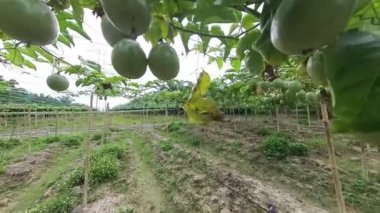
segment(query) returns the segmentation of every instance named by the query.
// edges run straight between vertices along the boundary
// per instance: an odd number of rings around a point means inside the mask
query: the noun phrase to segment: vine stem
[[[259,25],[259,24],[254,25],[253,27],[246,30],[240,33],[235,36],[217,35],[191,30],[178,26],[174,25],[171,21],[169,25],[175,29],[185,32],[196,34],[200,36],[210,37],[214,38],[225,39],[230,39],[239,40],[239,37],[251,31],[252,30],[256,29]]]
[[[330,129],[330,124],[327,107],[326,101],[322,98],[321,103],[321,107],[322,117],[325,128],[326,139],[328,147],[328,151],[331,163],[332,172],[333,174],[333,178],[336,196],[338,206],[339,210],[339,213],[347,213],[341,185],[338,168],[336,160],[335,152],[334,147],[332,143],[332,137]]]

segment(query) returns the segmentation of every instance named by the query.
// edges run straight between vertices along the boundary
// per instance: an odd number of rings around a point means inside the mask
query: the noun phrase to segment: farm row
[[[14,211],[19,212],[28,209],[34,212],[52,212],[79,211],[83,193],[83,158],[86,140],[90,139],[90,158],[88,202],[84,212],[195,212],[266,212],[271,204],[283,212],[334,212],[336,208],[330,166],[325,142],[318,121],[314,120],[310,128],[301,115],[298,123],[295,117],[282,115],[279,132],[276,117],[264,116],[238,117],[227,117],[226,122],[200,126],[188,124],[181,118],[158,116],[143,120],[141,115],[124,115],[124,119],[134,119],[135,123],[118,123],[119,127],[107,127],[108,133],[106,139],[102,128],[92,133],[80,133],[51,136],[37,136],[16,140],[9,146],[1,149],[1,183],[0,212]],[[380,157],[379,150],[368,146],[366,159],[368,163],[369,180],[362,179],[360,142],[353,137],[337,135],[334,141],[345,198],[351,212],[378,212],[380,200]],[[121,128],[121,125],[134,127],[134,129]],[[114,116],[113,124],[118,120]]]

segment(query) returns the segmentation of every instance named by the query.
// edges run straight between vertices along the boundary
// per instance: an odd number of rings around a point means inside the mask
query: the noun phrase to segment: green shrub
[[[109,130],[111,132],[119,132],[123,130],[115,127],[110,127]]]
[[[301,143],[291,143],[289,146],[289,150],[291,155],[298,156],[307,156],[309,154],[309,150],[307,146]]]
[[[71,194],[67,193],[62,193],[64,194],[59,194],[55,196],[48,199],[42,203],[36,206],[38,207],[35,208],[30,210],[29,212],[34,213],[53,213],[51,212],[58,213],[64,213],[71,212],[71,211],[76,203],[77,204],[79,200],[78,199],[77,197]]]
[[[49,144],[56,142],[59,142],[61,140],[60,137],[56,136],[58,137],[52,136],[48,136],[46,137],[40,138],[36,140],[37,144],[39,141],[40,143]]]
[[[79,146],[80,144],[83,140],[84,139],[80,136],[64,136],[66,137],[62,137],[61,140],[60,140],[63,145],[69,147],[75,146]]]
[[[77,169],[76,169],[72,172],[69,175],[63,183],[62,188],[65,189],[71,188],[77,186],[83,185],[84,181],[84,172],[83,168],[79,168]]]
[[[294,141],[294,140],[293,136],[288,133],[282,132],[276,132],[272,134],[273,136],[285,138],[290,141]]]
[[[18,139],[11,139],[7,140],[0,140],[0,148],[7,149],[9,149],[21,144],[21,141]]]
[[[271,158],[273,158],[279,160],[286,158],[289,154],[289,142],[287,138],[275,136],[269,136],[263,143],[263,151],[266,157]]]
[[[107,155],[99,156],[99,155],[94,157],[94,155],[91,159],[91,165],[89,177],[89,182],[91,185],[95,185],[103,183],[116,178],[118,175],[119,163],[116,157],[115,157],[111,155]]]
[[[102,139],[102,133],[96,133],[92,136],[92,140],[94,141],[98,141]]]
[[[268,136],[272,134],[272,131],[268,129],[264,128],[261,128],[257,130],[256,133],[258,136]]]
[[[108,155],[115,158],[120,160],[121,159],[123,158],[125,153],[125,149],[119,145],[114,145],[108,144],[97,150],[92,153],[91,158],[97,158],[103,156]]]
[[[184,124],[183,122],[179,121],[173,121],[175,122],[171,122],[168,126],[168,131],[170,132],[174,132],[180,130]]]
[[[167,142],[161,142],[160,146],[163,151],[171,151],[169,150],[173,149],[173,147],[171,143]]]

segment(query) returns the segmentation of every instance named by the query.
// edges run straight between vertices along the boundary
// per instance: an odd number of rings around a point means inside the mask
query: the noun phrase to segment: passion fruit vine
[[[59,30],[58,26],[58,22],[55,16],[49,7],[40,0],[0,0],[0,30],[4,32],[13,38],[29,44],[42,45],[47,45],[53,43],[57,39]]]
[[[51,89],[55,91],[60,92],[65,90],[68,89],[69,85],[69,81],[63,76],[59,74],[51,74],[47,79],[47,84],[49,87]]]

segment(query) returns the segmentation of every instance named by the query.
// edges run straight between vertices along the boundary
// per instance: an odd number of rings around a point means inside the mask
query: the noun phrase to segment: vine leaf
[[[223,119],[223,114],[218,107],[211,97],[204,97],[207,92],[209,86],[211,82],[210,76],[207,72],[203,71],[200,75],[198,79],[197,83],[194,87],[190,96],[188,100],[184,105],[184,109],[186,112],[189,120],[194,123],[201,124],[206,124],[211,121],[215,120],[219,121]]]
[[[327,69],[327,76],[333,92],[334,113],[336,117],[333,121],[334,131],[341,132],[368,133],[373,134],[380,131],[380,113],[379,115],[380,104],[380,37],[367,32],[346,32],[339,40],[336,44],[329,47],[323,52],[323,56],[326,61],[325,65]],[[378,139],[376,142],[379,143]]]

